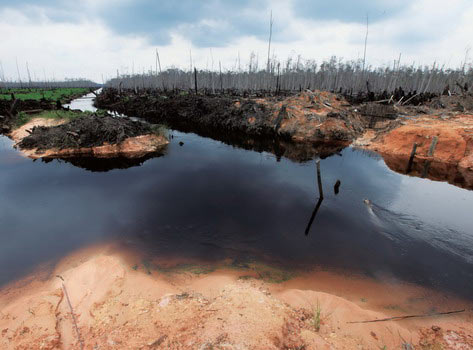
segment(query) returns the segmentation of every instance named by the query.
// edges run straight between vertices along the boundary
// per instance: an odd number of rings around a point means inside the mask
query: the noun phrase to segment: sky
[[[264,69],[267,59],[270,15],[272,11],[273,25],[271,56],[281,61],[291,59],[313,60],[320,63],[334,55],[344,60],[357,60],[363,57],[366,23],[368,17],[367,63],[374,66],[392,66],[401,53],[401,64],[434,65],[456,68],[473,62],[473,0],[323,0],[154,0],[0,0],[0,79],[18,80],[18,70],[22,80],[28,80],[27,67],[33,80],[76,78],[88,78],[100,83],[119,74],[130,74],[155,69],[156,50],[158,50],[162,69],[171,68],[189,69],[191,63],[199,69],[219,69],[228,70],[237,68],[239,56],[241,70],[247,67],[251,53],[255,53],[260,67]]]

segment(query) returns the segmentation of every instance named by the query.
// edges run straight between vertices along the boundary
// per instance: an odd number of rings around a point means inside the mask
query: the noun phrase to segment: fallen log
[[[33,114],[40,113],[44,111],[43,109],[35,109],[31,110],[24,110],[23,113],[29,114]]]
[[[460,310],[436,313],[422,314],[400,316],[392,317],[381,319],[362,321],[352,321],[346,323],[350,324],[369,323],[382,322],[396,320],[402,320],[412,318],[430,317],[461,313],[465,312],[467,310],[464,309]]]

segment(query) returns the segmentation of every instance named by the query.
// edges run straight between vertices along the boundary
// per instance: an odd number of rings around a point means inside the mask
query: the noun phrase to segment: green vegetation
[[[161,266],[154,263],[147,259],[143,259],[141,262],[144,271],[148,274],[152,274],[153,270],[163,274],[168,274],[191,273],[196,275],[207,274],[212,272],[216,270],[215,266],[195,264],[180,264],[172,266]],[[139,265],[137,263],[131,267],[135,271],[139,269]]]
[[[44,99],[53,102],[60,101],[61,103],[65,103],[72,98],[81,96],[87,94],[90,90],[86,88],[64,88],[48,89],[30,88],[32,89],[22,88],[6,89],[2,88],[0,91],[0,100],[11,100],[12,98],[11,94],[13,93],[16,99],[23,100],[39,100]]]
[[[23,112],[19,112],[15,119],[14,123],[15,129],[27,123],[31,120],[35,118],[58,119],[63,119],[70,120],[78,117],[92,114],[92,112],[84,112],[65,110],[46,110],[39,113],[34,114],[30,114]]]
[[[320,329],[321,321],[321,307],[318,301],[317,300],[317,305],[313,310],[313,315],[311,320],[310,321],[311,325],[317,333]]]
[[[145,269],[147,273],[147,274],[151,275],[152,274],[151,269],[153,268],[152,264],[149,260],[145,259],[142,262],[142,264]]]
[[[399,305],[391,304],[384,306],[384,309],[389,310],[403,312],[407,312],[406,310]]]
[[[151,127],[152,131],[157,135],[168,136],[169,132],[169,130],[167,126],[162,124],[152,124]]]
[[[143,259],[140,264],[136,264],[132,266],[133,270],[138,270],[141,265],[146,273],[150,274],[154,271],[164,274],[173,274],[190,273],[196,275],[208,274],[220,269],[231,269],[244,271],[248,273],[239,277],[240,280],[247,280],[254,279],[261,280],[268,283],[281,283],[290,280],[295,276],[295,272],[278,267],[274,267],[261,263],[226,261],[219,263],[182,263],[171,266],[159,265],[147,259]]]
[[[172,274],[173,273],[190,273],[198,275],[211,273],[216,270],[216,267],[214,266],[203,264],[204,265],[192,264],[180,264],[170,267],[158,266],[156,264],[155,269],[162,273]]]
[[[289,280],[294,277],[294,273],[290,271],[280,268],[273,267],[263,264],[250,264],[250,268],[255,271],[258,275],[258,279],[260,279],[268,283],[281,283]]]

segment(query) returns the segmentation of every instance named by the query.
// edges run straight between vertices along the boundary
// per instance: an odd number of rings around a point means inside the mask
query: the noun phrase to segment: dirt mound
[[[473,95],[465,94],[467,95],[451,95],[453,96],[443,95],[435,98],[426,105],[435,109],[446,109],[458,112],[464,112],[473,111]]]
[[[50,277],[42,280],[28,278],[0,290],[0,349],[41,349],[45,350],[68,349],[103,349],[256,349],[366,349],[401,348],[403,343],[409,343],[412,349],[421,340],[428,345],[434,343],[427,332],[417,333],[421,329],[441,329],[449,336],[447,350],[463,342],[466,338],[454,338],[472,331],[471,314],[467,313],[441,318],[421,318],[412,320],[371,323],[347,323],[353,321],[381,319],[394,312],[402,316],[401,307],[379,307],[375,310],[368,308],[369,303],[355,294],[348,298],[314,290],[315,285],[320,289],[326,282],[327,277],[338,286],[335,290],[339,295],[354,287],[363,296],[387,302],[403,300],[407,297],[423,300],[426,291],[407,286],[397,287],[396,292],[386,296],[385,287],[375,282],[333,275],[327,272],[302,278],[303,283],[292,281],[276,284],[257,279],[256,271],[240,270],[235,268],[198,274],[183,270],[147,272],[136,264],[134,255],[125,258],[109,247],[95,247],[74,254],[64,259],[52,270],[47,271]],[[429,307],[416,303],[415,308]]]
[[[184,91],[180,94],[158,95],[150,92],[137,95],[127,92],[120,94],[115,90],[108,89],[98,96],[95,105],[129,115],[136,115],[154,123],[164,123],[175,129],[186,132],[195,132],[204,136],[211,132],[215,135],[223,135],[216,139],[224,138],[229,139],[228,135],[235,133],[245,134],[250,137],[264,137],[275,140],[281,139],[298,143],[321,143],[342,145],[347,146],[362,130],[362,120],[348,108],[349,106],[343,98],[333,93],[316,91],[307,91],[287,97],[244,98],[236,96],[218,95],[211,96],[190,94]]]
[[[391,128],[381,132],[370,130],[366,131],[363,136],[354,141],[354,145],[375,151],[382,155],[388,167],[397,172],[442,181],[446,181],[457,186],[473,190],[473,116],[455,113],[437,115],[431,114],[404,118]],[[417,144],[416,153],[409,170],[409,159],[415,142]]]
[[[67,119],[34,118],[27,123],[12,131],[9,135],[16,143],[15,147],[20,147],[23,155],[33,159],[40,158],[46,160],[58,159],[70,160],[74,163],[80,163],[90,170],[95,169],[102,171],[113,168],[118,165],[118,167],[126,167],[136,165],[151,157],[162,155],[164,146],[170,142],[164,134],[165,129],[132,121],[124,117],[105,125],[118,130],[113,129],[104,135],[100,133],[105,129],[88,130],[83,140],[89,144],[100,143],[105,139],[120,139],[125,134],[123,141],[112,144],[105,141],[101,146],[83,147],[77,146],[66,148],[69,143],[76,141],[74,145],[79,144],[80,134],[76,132],[79,128],[70,128],[67,124]],[[33,148],[21,148],[20,144],[25,138],[30,138]],[[127,137],[127,132],[132,134],[143,131],[148,133],[132,137]],[[53,127],[55,139],[49,141],[48,134]],[[98,125],[94,122],[85,124],[89,126],[100,126],[104,124],[99,121]],[[39,137],[32,135],[32,129],[39,130]],[[57,143],[58,141],[59,147],[45,148]],[[43,149],[37,149],[37,145],[43,145]],[[98,159],[104,160],[102,165]],[[57,126],[62,126],[59,132]],[[85,158],[80,162],[78,158]],[[128,129],[123,127],[124,122]],[[95,116],[88,116],[89,119]]]
[[[406,119],[400,126],[386,133],[377,135],[368,148],[376,151],[382,154],[388,154],[409,157],[414,143],[418,145],[415,156],[419,159],[430,159],[434,161],[441,162],[449,164],[458,165],[464,168],[469,168],[473,167],[473,116],[467,115],[458,115],[450,117],[443,117],[435,115],[425,115],[427,116]],[[436,138],[437,142],[433,145],[433,138]],[[429,154],[432,148],[432,155]]]
[[[37,126],[33,128],[30,135],[24,138],[17,145],[22,149],[36,149],[40,150],[52,149],[83,148],[100,146],[106,144],[118,144],[129,138],[154,133],[150,125],[124,118],[116,118],[109,116],[83,116],[72,120],[71,122],[51,127]]]
[[[443,349],[466,350],[473,349],[473,336],[462,331],[445,330],[440,327],[434,325],[432,327],[423,329],[420,331],[421,337],[419,344],[422,349]]]

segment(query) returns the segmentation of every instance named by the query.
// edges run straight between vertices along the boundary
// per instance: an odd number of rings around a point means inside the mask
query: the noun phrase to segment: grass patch
[[[258,276],[258,278],[268,283],[282,283],[291,279],[295,276],[295,273],[291,271],[273,267],[262,264],[255,265],[249,267],[256,272]]]
[[[321,314],[322,310],[320,305],[318,301],[317,300],[317,305],[314,309],[313,307],[313,315],[310,321],[311,326],[313,327],[316,332],[317,332],[320,330],[321,320]]]
[[[169,130],[167,126],[162,124],[151,124],[151,128],[154,134],[163,136],[167,137],[169,133]]]
[[[261,280],[268,283],[281,283],[290,280],[295,276],[295,272],[276,267],[272,267],[261,263],[249,263],[238,261],[226,261],[222,263],[218,263],[214,264],[210,263],[182,263],[172,266],[160,265],[144,259],[141,264],[146,272],[149,273],[156,271],[163,274],[169,274],[190,273],[196,275],[202,275],[211,273],[219,269],[230,269],[246,271],[238,278],[241,280],[247,280],[254,279]],[[138,266],[135,265],[137,270]]]
[[[207,265],[191,264],[180,264],[178,265],[169,267],[157,266],[154,268],[162,273],[172,274],[173,273],[191,273],[196,275],[207,274],[212,272],[216,270],[216,266]]]
[[[11,94],[13,93],[16,99],[23,100],[39,100],[43,99],[54,102],[59,101],[64,103],[68,100],[74,97],[84,95],[91,91],[87,88],[67,88],[47,89],[43,89],[35,88],[29,89],[23,88],[25,89],[0,89],[0,100],[11,100],[12,98]]]
[[[71,120],[78,117],[92,114],[89,112],[82,112],[66,110],[46,110],[36,114],[30,114],[23,112],[19,112],[15,119],[14,124],[15,128],[20,127],[35,118],[56,119],[62,119]]]
[[[392,304],[384,306],[384,309],[389,310],[401,312],[406,312],[406,310],[399,305]]]

